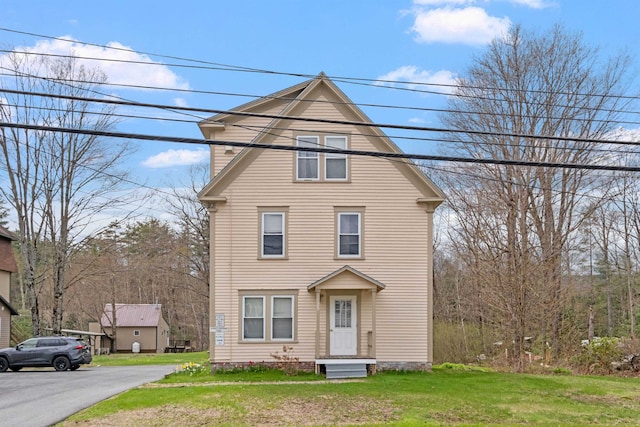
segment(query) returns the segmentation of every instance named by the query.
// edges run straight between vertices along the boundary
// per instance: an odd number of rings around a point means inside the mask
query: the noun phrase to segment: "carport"
[[[68,329],[61,329],[61,333],[67,335],[81,338],[85,340],[93,350],[94,354],[97,354],[96,340],[99,337],[107,336],[105,335],[107,334],[87,331]],[[52,331],[48,327],[47,330]]]

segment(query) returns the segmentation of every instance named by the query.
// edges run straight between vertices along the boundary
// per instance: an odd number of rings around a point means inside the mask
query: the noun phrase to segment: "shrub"
[[[297,375],[299,368],[299,358],[293,355],[293,347],[288,346],[284,344],[281,355],[279,352],[272,353],[271,356],[275,359],[277,368],[282,370],[286,375]]]
[[[595,338],[582,346],[582,351],[574,360],[581,368],[591,373],[610,373],[613,371],[615,362],[620,362],[623,357],[623,351],[620,345],[620,339],[615,337],[604,337],[600,338]]]

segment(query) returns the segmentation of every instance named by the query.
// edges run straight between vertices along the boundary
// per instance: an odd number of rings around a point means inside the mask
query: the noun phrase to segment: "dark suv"
[[[8,369],[18,371],[24,367],[44,367],[53,366],[57,371],[74,370],[79,368],[81,364],[89,364],[92,360],[90,347],[78,338],[70,337],[53,336],[51,337],[42,337],[32,338],[25,341],[12,348],[0,349],[0,372],[4,372]]]

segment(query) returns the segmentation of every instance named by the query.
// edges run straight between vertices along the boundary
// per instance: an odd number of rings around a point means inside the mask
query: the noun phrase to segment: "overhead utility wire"
[[[630,141],[615,141],[592,138],[559,136],[539,135],[519,133],[487,131],[464,129],[454,129],[382,123],[364,122],[294,116],[285,116],[276,114],[254,113],[244,111],[203,108],[170,106],[166,105],[117,100],[80,97],[69,95],[34,92],[0,88],[0,93],[6,93],[50,97],[73,100],[141,107],[157,108],[195,112],[203,112],[211,114],[274,119],[282,119],[292,121],[296,121],[342,125],[396,129],[445,133],[460,133],[472,135],[495,136],[538,139],[561,141],[576,142],[604,143],[622,145],[640,145],[640,142]]]
[[[136,50],[129,48],[124,48],[93,43],[59,37],[52,36],[0,27],[0,31],[9,32],[71,43],[75,43],[107,49],[152,56],[202,64],[214,65],[216,70],[246,72],[309,78],[315,77],[315,75],[304,73],[286,72],[250,67],[226,64],[202,60]],[[412,84],[410,85],[456,88],[461,86],[457,84],[451,84],[392,80],[342,76],[328,76],[331,80],[344,82],[350,84],[354,82],[366,82],[358,84],[396,89],[398,88],[386,86],[382,86],[378,83]],[[594,95],[569,92],[553,92],[541,90],[530,89],[525,92],[549,94],[550,93],[557,93],[567,95]],[[615,95],[614,97],[622,99],[640,99],[638,96],[626,95]],[[465,86],[469,88],[488,90],[504,90],[504,88],[488,88],[473,86]],[[171,65],[169,64],[156,64],[159,65]],[[449,94],[447,93],[436,93],[439,94]],[[178,67],[182,65],[177,64]]]
[[[270,99],[288,101],[296,100],[296,98],[282,96],[278,97],[269,95],[259,95],[242,93],[204,90],[141,85],[121,83],[102,82],[74,79],[66,79],[54,78],[55,82],[90,84],[113,87],[117,87],[148,90],[154,90],[175,92],[192,94],[215,95],[245,98],[249,98],[253,100],[262,99]],[[495,112],[477,111],[467,111],[463,110],[429,107],[408,106],[388,104],[364,103],[357,103],[341,101],[321,100],[307,100],[303,99],[298,101],[305,102],[314,102],[335,105],[354,105],[362,108],[363,107],[398,110],[405,110],[423,112],[475,114],[481,116],[488,116],[525,117],[530,118],[534,116],[524,114],[506,113],[496,114]],[[639,125],[640,121],[622,120],[617,120],[616,123],[622,125]],[[16,76],[15,71],[0,66],[0,69],[11,71],[11,73],[0,73],[0,76]],[[634,114],[640,114],[640,112],[617,110],[609,110],[607,111]],[[562,120],[581,120],[579,119],[568,119],[548,116],[547,119]],[[610,122],[610,120],[594,118],[592,122]],[[44,77],[33,75],[27,75],[34,78],[49,79],[48,77]],[[497,100],[501,102],[504,100]]]
[[[412,85],[427,85],[431,86],[462,87],[459,85],[454,85],[418,82],[365,79],[342,77],[328,77],[334,81],[360,85],[427,94],[432,94],[458,97],[463,98],[479,99],[490,100],[500,102],[510,102],[508,99],[492,97],[471,95],[456,93],[442,92],[404,87],[389,86],[379,84],[380,82],[385,83]],[[242,70],[231,70],[209,67],[190,65],[162,63],[134,60],[78,56],[76,55],[21,51],[0,49],[0,52],[10,53],[12,52],[27,55],[34,55],[50,57],[73,58],[98,61],[158,66],[189,68],[231,71],[244,71]],[[486,91],[506,91],[527,92],[536,93],[589,96],[604,96],[596,94],[586,94],[562,92],[555,92],[539,90],[504,89],[488,88],[473,86],[463,86],[467,88]],[[640,99],[640,97],[624,95],[606,95],[610,98],[627,99]],[[640,114],[640,112],[620,110],[606,110],[613,112],[631,114]],[[312,78],[316,76],[293,74],[288,75]],[[376,82],[377,84],[357,82],[360,80],[368,80]],[[531,102],[536,105],[547,105],[546,103],[538,102]],[[552,105],[556,107],[567,107],[567,105],[557,104]],[[485,113],[475,112],[474,114],[487,114]]]
[[[574,169],[640,172],[640,166],[595,165],[591,164],[577,164],[550,162],[540,162],[499,159],[492,159],[446,156],[364,151],[360,150],[347,150],[318,147],[302,147],[290,145],[277,145],[258,143],[249,143],[233,141],[189,138],[129,133],[102,131],[16,123],[0,122],[0,127],[13,128],[41,131],[48,131],[96,136],[128,139],[149,140],[187,144],[208,145],[228,146],[244,148],[253,148],[269,150],[316,152],[362,156],[391,159],[424,160],[466,163],[487,164]]]
[[[460,138],[453,138],[445,140],[441,138],[435,138],[417,137],[397,135],[388,135],[382,136],[378,134],[370,133],[352,133],[355,135],[373,138],[380,138],[387,137],[393,140],[414,141],[418,142],[457,143],[463,143],[467,141]],[[186,119],[128,114],[121,114],[112,112],[108,115],[119,118],[130,119],[136,119],[177,123],[187,123],[197,125],[202,119]],[[270,130],[288,130],[300,132],[312,132],[310,133],[324,132],[324,130],[309,128],[299,128],[271,126]],[[579,150],[582,148],[576,147],[559,147],[523,144],[519,147],[526,148],[536,148],[557,149],[569,151]],[[630,150],[616,150],[609,148],[592,148],[591,150],[595,152],[617,153],[622,154],[629,154]],[[258,133],[264,129],[264,126],[231,124],[231,126],[243,128]],[[67,112],[67,110],[60,108],[33,106],[32,109],[57,112]],[[510,144],[497,142],[475,142],[475,144],[498,146],[507,146]],[[96,111],[83,111],[82,114],[99,115],[104,115],[104,112]],[[17,108],[22,106],[14,104],[5,103],[6,106]],[[295,138],[290,139],[295,140]]]

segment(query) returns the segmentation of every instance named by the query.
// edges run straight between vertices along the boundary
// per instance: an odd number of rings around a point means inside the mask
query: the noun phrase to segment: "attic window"
[[[304,150],[306,151],[296,151],[296,181],[348,181],[348,155],[341,152],[332,152],[322,153]],[[343,135],[338,135],[310,136],[306,135],[296,137],[296,145],[301,148],[310,149],[319,147],[343,151],[348,149],[348,137]]]
[[[134,336],[140,336],[140,330],[134,330],[133,333]]]
[[[310,151],[297,151],[297,180],[318,180],[319,176],[319,153]],[[319,137],[315,136],[301,136],[297,138],[297,146],[304,148],[317,148],[319,145]]]

